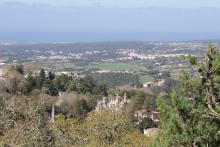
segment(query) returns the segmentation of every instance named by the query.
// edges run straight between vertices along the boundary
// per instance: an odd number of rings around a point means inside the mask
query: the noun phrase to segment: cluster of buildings
[[[130,102],[128,101],[126,91],[124,94],[124,97],[121,97],[118,95],[109,99],[105,97],[104,97],[100,100],[97,102],[97,105],[95,111],[99,111],[105,108],[113,108],[117,110],[118,110]]]
[[[155,124],[159,125],[160,121],[159,113],[160,115],[160,113],[156,111],[147,112],[147,110],[143,109],[136,111],[134,114],[135,119],[137,120],[137,124],[141,123],[144,118],[150,118]]]
[[[105,53],[105,51],[93,50],[95,51],[87,51],[75,53],[66,53],[61,51],[55,52],[57,51],[47,51],[48,54],[46,55],[39,55],[34,57],[35,60],[47,60],[45,59],[54,60],[59,60],[63,61],[61,60],[77,59],[82,59],[84,57],[89,56],[100,53]],[[33,50],[33,52],[35,52],[39,54],[40,52],[41,54],[41,52]]]
[[[119,51],[119,55],[120,54],[127,57],[126,59],[133,59],[137,58],[135,59],[146,60],[153,60],[157,58],[172,58],[179,57],[185,54],[181,53],[164,53],[162,54],[158,52],[158,53],[145,54],[137,53],[137,50],[133,49],[120,49]]]
[[[57,76],[59,76],[63,74],[68,76],[79,77],[81,76],[78,74],[79,73],[68,71],[58,71],[54,72],[51,73],[53,73]],[[40,74],[40,70],[36,70],[31,72],[32,74],[32,76],[38,76]],[[49,77],[49,73],[52,71],[46,70],[45,71],[45,76],[48,77]],[[28,75],[28,73],[26,73],[25,76],[26,78]]]
[[[143,109],[139,110],[134,113],[134,116],[137,122],[135,123],[140,124],[143,120],[145,118],[150,118],[154,123],[155,124],[158,126],[160,122],[160,113],[156,111],[147,112],[147,110]],[[144,135],[148,136],[152,136],[153,135],[160,130],[158,129],[160,128],[148,128],[143,130],[144,134]]]
[[[105,97],[104,97],[100,100],[97,103],[97,107],[96,105],[95,111],[99,111],[106,108],[112,108],[116,110],[118,110],[122,108],[124,106],[129,103],[129,100],[127,98],[126,91],[124,94],[124,97],[121,97],[118,95],[109,99]],[[142,110],[139,110],[134,113],[134,117],[136,118],[137,122],[137,124],[140,124],[143,120],[145,117],[149,118],[157,125],[159,125],[160,121],[159,112],[155,111],[147,112],[148,111],[144,109],[140,109]],[[143,130],[145,136],[151,136],[158,132],[160,130],[157,128],[148,128]]]

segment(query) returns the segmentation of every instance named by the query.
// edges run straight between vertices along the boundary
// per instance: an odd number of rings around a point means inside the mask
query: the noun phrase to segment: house
[[[156,111],[153,111],[149,112],[145,109],[141,109],[134,112],[134,118],[135,118],[137,122],[136,123],[138,124],[142,122],[144,118],[150,118],[155,124],[159,125],[160,121],[160,115],[159,117],[160,113]]]
[[[0,77],[4,77],[6,73],[5,73],[3,69],[0,69]]]
[[[160,86],[160,87],[164,85],[165,84],[165,80],[163,79],[161,80],[157,80],[155,84],[156,86]]]
[[[30,73],[33,74],[31,75],[35,77],[39,75],[40,71],[41,70],[34,70]]]
[[[0,60],[0,65],[5,65],[6,60]]]
[[[151,111],[148,115],[148,117],[152,119],[155,124],[156,122],[157,126],[160,122],[160,115],[159,117],[160,113],[156,111]]]
[[[137,120],[139,124],[144,118],[148,117],[147,112],[147,110],[146,109],[143,109],[135,111],[134,116]]]
[[[62,71],[60,72],[55,72],[55,75],[58,76],[63,75],[61,74],[65,75],[70,76],[74,75],[76,77],[80,76],[76,73],[73,74],[72,72],[68,71]]]
[[[144,135],[149,137],[150,136],[151,136],[158,132],[160,130],[157,128],[147,128],[149,129],[144,129]]]
[[[151,82],[147,82],[142,85],[144,86],[142,87],[147,88],[153,85],[153,83]]]

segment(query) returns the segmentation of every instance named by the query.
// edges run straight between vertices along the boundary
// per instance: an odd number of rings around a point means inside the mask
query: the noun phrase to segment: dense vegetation
[[[100,74],[96,73],[98,74],[94,74],[90,75],[97,81],[100,81],[105,84],[109,87],[121,86],[125,85],[129,85],[135,87],[139,87],[143,86],[139,83],[139,79],[137,75],[129,73],[102,73]]]
[[[208,146],[212,147],[220,145],[220,104],[219,86],[220,66],[220,54],[214,46],[210,45],[207,53],[206,54],[204,62],[198,62],[197,58],[191,56],[187,56],[187,57],[192,65],[193,66],[198,69],[199,76],[193,76],[188,74],[184,72],[181,78],[182,84],[181,88],[174,90],[173,91],[169,100],[160,99],[158,100],[159,110],[161,114],[161,131],[157,138],[161,141],[154,144],[154,146]]]
[[[194,147],[207,146],[214,147],[220,145],[220,105],[219,107],[220,99],[220,54],[214,46],[209,46],[204,62],[199,62],[194,56],[185,56],[198,71],[196,75],[191,75],[185,72],[180,76],[181,84],[172,91],[169,96],[157,98],[154,94],[150,94],[139,89],[134,89],[126,90],[128,99],[131,101],[120,110],[108,109],[104,109],[100,111],[94,111],[97,101],[104,96],[114,96],[118,94],[123,97],[124,91],[111,89],[103,84],[104,77],[101,82],[97,81],[90,77],[79,78],[75,78],[65,75],[56,76],[52,73],[46,74],[43,68],[38,74],[32,73],[25,74],[23,66],[19,65],[11,67],[4,79],[0,81],[0,146],[100,146],[138,146],[166,146],[190,146]],[[160,122],[159,126],[153,123],[149,118],[145,118],[141,123],[137,124],[134,115],[136,111],[143,109],[149,111],[156,110],[160,110]],[[161,131],[150,137],[144,136],[142,132],[146,128],[159,127]],[[56,117],[54,123],[51,117],[51,111],[54,107]],[[154,87],[154,93],[158,95],[158,87]],[[170,80],[168,85],[173,85],[174,81]],[[119,74],[116,74],[119,79],[123,77]],[[166,91],[171,91],[170,86]]]

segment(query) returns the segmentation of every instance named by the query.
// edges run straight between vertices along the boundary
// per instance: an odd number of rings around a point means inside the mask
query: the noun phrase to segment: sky
[[[75,6],[88,7],[97,6],[116,7],[220,7],[220,3],[219,0],[1,0],[1,3],[6,3],[10,2],[11,3],[16,2],[28,4],[43,4],[47,5],[60,7],[67,6]]]
[[[0,42],[80,42],[84,41],[88,42],[97,41],[153,41],[176,40],[195,40],[220,39],[220,0],[0,0]]]

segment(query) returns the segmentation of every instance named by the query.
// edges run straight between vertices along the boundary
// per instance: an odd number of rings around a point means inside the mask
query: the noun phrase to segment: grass
[[[49,62],[50,63],[39,63],[41,66],[47,69],[52,70],[59,70],[57,71],[62,70],[67,70],[65,69],[71,70],[72,68],[72,70],[77,68],[77,66],[75,64],[71,63],[56,63],[58,62],[53,63]]]
[[[148,75],[143,75],[145,76],[140,76],[139,78],[139,82],[143,84],[146,82],[150,82],[154,81],[154,78]]]
[[[89,66],[93,68],[98,68],[100,70],[104,70],[119,71],[146,71],[146,68],[144,66],[132,64],[118,63],[103,63],[99,64],[96,64]]]

